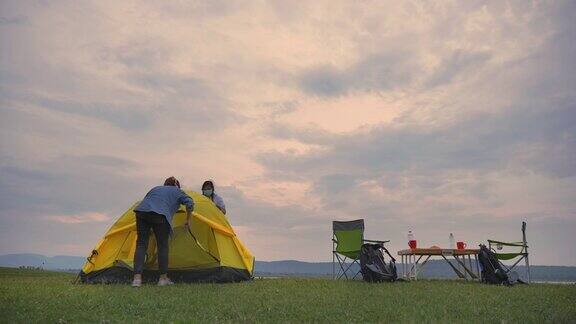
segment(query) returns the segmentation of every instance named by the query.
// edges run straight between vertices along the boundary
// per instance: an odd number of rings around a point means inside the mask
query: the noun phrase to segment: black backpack
[[[509,273],[506,271],[500,262],[496,257],[495,253],[489,249],[484,245],[481,244],[478,255],[478,260],[480,264],[481,270],[481,282],[489,284],[498,284],[511,285],[514,283],[519,282],[517,274],[513,272]]]
[[[361,272],[364,280],[368,282],[394,281],[397,280],[397,272],[395,264],[395,260],[386,248],[381,244],[372,244],[366,243],[361,246],[360,262]],[[389,263],[386,263],[384,256],[385,252],[391,259]]]

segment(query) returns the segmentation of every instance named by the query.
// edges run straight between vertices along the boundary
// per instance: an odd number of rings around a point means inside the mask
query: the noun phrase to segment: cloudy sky
[[[421,246],[447,245],[449,232],[473,246],[490,238],[513,240],[521,239],[520,224],[526,219],[533,264],[576,265],[576,13],[575,1],[221,1],[0,1],[0,6],[0,254],[21,252],[85,255],[121,213],[167,176],[175,175],[186,187],[198,190],[202,181],[211,178],[226,201],[230,219],[242,239],[259,260],[294,259],[319,262],[331,259],[331,221],[365,218],[368,238],[391,239],[393,252],[406,246],[406,232],[412,228]]]

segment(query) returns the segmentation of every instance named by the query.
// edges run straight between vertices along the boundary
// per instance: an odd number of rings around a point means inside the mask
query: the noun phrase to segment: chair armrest
[[[364,242],[383,243],[381,244],[390,242],[390,240],[380,241],[382,240],[373,240],[363,239]]]
[[[338,241],[334,239],[331,240],[335,243],[338,243]]]

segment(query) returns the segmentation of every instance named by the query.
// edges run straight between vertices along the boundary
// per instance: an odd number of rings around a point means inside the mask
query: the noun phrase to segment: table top
[[[407,249],[398,251],[398,255],[439,255],[437,256],[444,255],[477,255],[480,249],[454,249],[432,248],[417,248],[415,249]]]

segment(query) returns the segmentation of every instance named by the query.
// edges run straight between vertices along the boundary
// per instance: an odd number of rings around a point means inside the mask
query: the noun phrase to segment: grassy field
[[[370,284],[358,281],[351,282],[322,279],[265,279],[236,284],[178,284],[170,287],[144,286],[136,290],[126,285],[72,285],[73,274],[2,268],[0,272],[0,322],[118,322],[133,321],[156,322],[239,322],[298,322],[302,321],[339,322],[416,322],[467,321],[484,322],[576,322],[576,286],[543,284],[523,285],[512,287],[491,286],[455,281],[428,281]]]

